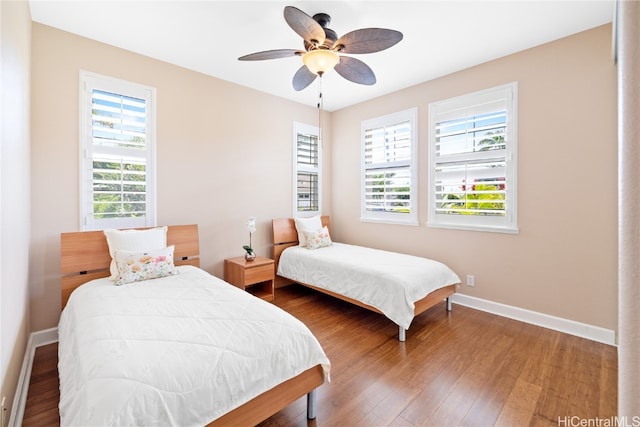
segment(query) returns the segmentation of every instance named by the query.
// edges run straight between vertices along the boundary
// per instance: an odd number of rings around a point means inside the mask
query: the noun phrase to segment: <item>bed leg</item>
[[[404,342],[405,342],[406,338],[406,330],[401,326],[399,326],[399,341]]]
[[[316,395],[317,389],[312,389],[307,395],[307,419],[312,420],[316,418]]]
[[[451,297],[447,297],[446,300],[446,310],[450,312],[452,311],[452,299]]]

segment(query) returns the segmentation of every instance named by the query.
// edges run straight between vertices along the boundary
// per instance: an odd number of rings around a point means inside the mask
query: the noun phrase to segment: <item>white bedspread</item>
[[[414,303],[436,289],[461,282],[459,278],[452,270],[442,263],[425,258],[335,242],[330,246],[312,250],[297,246],[292,246],[283,251],[279,261],[277,274],[295,281],[325,289],[365,303],[378,309],[394,322],[405,329],[409,328],[414,316]]]
[[[84,284],[73,292],[59,322],[59,369],[61,396],[59,406],[62,426],[93,426],[98,425],[121,426],[202,426],[284,381],[320,363],[328,376],[329,361],[318,342],[305,325],[284,311],[194,267],[181,266],[178,275],[115,287],[111,281],[100,279]]]

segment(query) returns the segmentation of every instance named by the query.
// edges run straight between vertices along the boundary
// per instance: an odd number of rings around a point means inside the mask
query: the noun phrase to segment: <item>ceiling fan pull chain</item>
[[[319,142],[321,147],[323,147],[322,124],[323,101],[322,88],[322,76],[320,76],[318,86],[318,101],[317,105],[318,111],[318,136]]]

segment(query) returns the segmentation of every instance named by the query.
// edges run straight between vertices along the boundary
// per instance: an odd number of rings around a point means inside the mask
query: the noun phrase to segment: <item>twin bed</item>
[[[446,299],[446,309],[451,310],[451,298],[460,282],[459,277],[446,265],[430,259],[334,242],[330,239],[330,217],[323,216],[304,219],[281,218],[272,221],[275,263],[278,276],[276,286],[280,286],[292,281],[384,315],[398,325],[400,342],[406,340],[406,332],[414,317]]]
[[[317,340],[304,324],[284,311],[199,269],[198,229],[195,224],[136,230],[117,230],[61,233],[62,312],[59,324],[60,417],[62,425],[170,425],[183,426],[254,425],[268,418],[299,398],[307,394],[307,418],[316,418],[315,391],[329,376],[330,362]],[[332,242],[329,233],[329,216],[307,220],[273,219],[274,256],[277,270],[276,286],[293,281],[387,316],[399,326],[399,339],[403,342],[412,318],[445,299],[450,311],[450,299],[460,279],[444,264],[427,259]]]
[[[116,251],[120,273],[116,282],[109,279],[112,256],[103,231],[61,234],[62,312],[59,324],[60,425],[174,425],[178,426],[227,425],[255,425],[307,394],[307,418],[315,418],[315,390],[328,377],[330,364],[318,341],[302,323],[274,305],[259,299],[199,269],[198,229],[195,225],[167,227],[165,247],[173,249],[173,257],[163,249],[159,253],[153,248]],[[116,286],[128,265],[136,275],[128,277],[131,282]],[[151,281],[140,276],[153,270],[164,272]],[[135,239],[136,234],[127,234],[125,240]]]

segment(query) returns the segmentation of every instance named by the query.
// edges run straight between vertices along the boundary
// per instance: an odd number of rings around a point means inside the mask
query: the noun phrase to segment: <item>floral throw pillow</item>
[[[295,218],[294,223],[297,231],[299,244],[301,246],[306,247],[306,232],[312,232],[314,233],[320,231],[322,227],[322,223],[321,216],[318,215],[313,217],[307,218]]]
[[[325,225],[321,230],[316,232],[312,232],[304,231],[305,238],[306,242],[305,247],[308,249],[318,249],[318,248],[330,246],[332,243],[329,233],[328,229]]]
[[[175,246],[172,245],[168,247],[145,252],[140,252],[121,250],[116,251],[115,258],[119,274],[115,281],[115,285],[119,286],[125,284],[151,279],[173,275],[179,273],[175,267],[173,257]]]
[[[167,246],[166,242],[167,226],[143,229],[144,230],[132,229],[119,230],[115,229],[107,229],[103,231],[106,237],[110,255],[112,259],[110,266],[111,277],[109,279],[115,281],[119,273],[115,256],[115,252],[121,250],[142,252],[145,251],[160,249]]]

